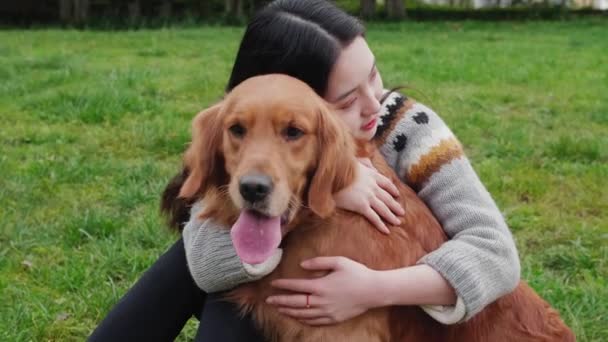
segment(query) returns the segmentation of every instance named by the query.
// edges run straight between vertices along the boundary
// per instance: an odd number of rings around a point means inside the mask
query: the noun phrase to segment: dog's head
[[[335,208],[333,194],[353,182],[355,171],[355,147],[347,129],[329,109],[329,105],[304,83],[294,78],[282,75],[266,75],[249,79],[232,90],[223,101],[197,115],[193,122],[193,140],[184,157],[185,166],[190,172],[180,191],[180,198],[204,197],[210,190],[226,189],[234,208],[241,213],[232,232],[246,237],[241,242],[248,245],[279,244],[281,236],[281,228],[277,239],[276,226],[282,227],[283,232],[302,207],[307,207],[320,217],[327,217]],[[265,258],[261,254],[250,258],[254,261]],[[273,236],[269,241],[260,241],[266,239],[265,234]]]

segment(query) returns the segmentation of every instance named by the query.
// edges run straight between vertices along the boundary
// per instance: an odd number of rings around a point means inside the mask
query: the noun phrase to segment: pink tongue
[[[248,210],[243,210],[240,215],[236,223],[232,226],[231,233],[232,240],[237,254],[243,262],[250,264],[258,264],[267,260],[279,245],[281,241],[281,236],[280,217],[271,218],[258,215]]]

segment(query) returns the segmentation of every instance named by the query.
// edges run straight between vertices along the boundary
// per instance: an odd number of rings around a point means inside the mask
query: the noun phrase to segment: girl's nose
[[[368,87],[367,91],[366,91],[362,113],[362,115],[366,116],[370,116],[375,114],[379,112],[381,108],[381,104],[380,103],[376,97],[374,91],[371,87]]]

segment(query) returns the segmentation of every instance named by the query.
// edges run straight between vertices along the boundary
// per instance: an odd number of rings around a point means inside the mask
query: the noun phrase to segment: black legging
[[[221,294],[207,295],[196,286],[187,268],[183,241],[180,239],[163,255],[155,263],[112,309],[91,335],[89,341],[173,341],[188,320],[194,315],[201,320],[195,341],[262,341],[259,333],[255,330],[250,317],[240,318],[234,305],[221,300]]]

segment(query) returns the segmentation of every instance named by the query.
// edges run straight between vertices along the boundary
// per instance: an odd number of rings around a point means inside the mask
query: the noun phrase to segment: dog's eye
[[[230,125],[229,129],[232,134],[236,137],[240,138],[244,136],[246,132],[246,130],[242,125],[238,124],[235,124],[231,126]]]
[[[287,140],[294,140],[299,138],[305,133],[300,129],[299,128],[292,126],[290,126],[286,128],[285,129],[283,133],[283,134]]]

